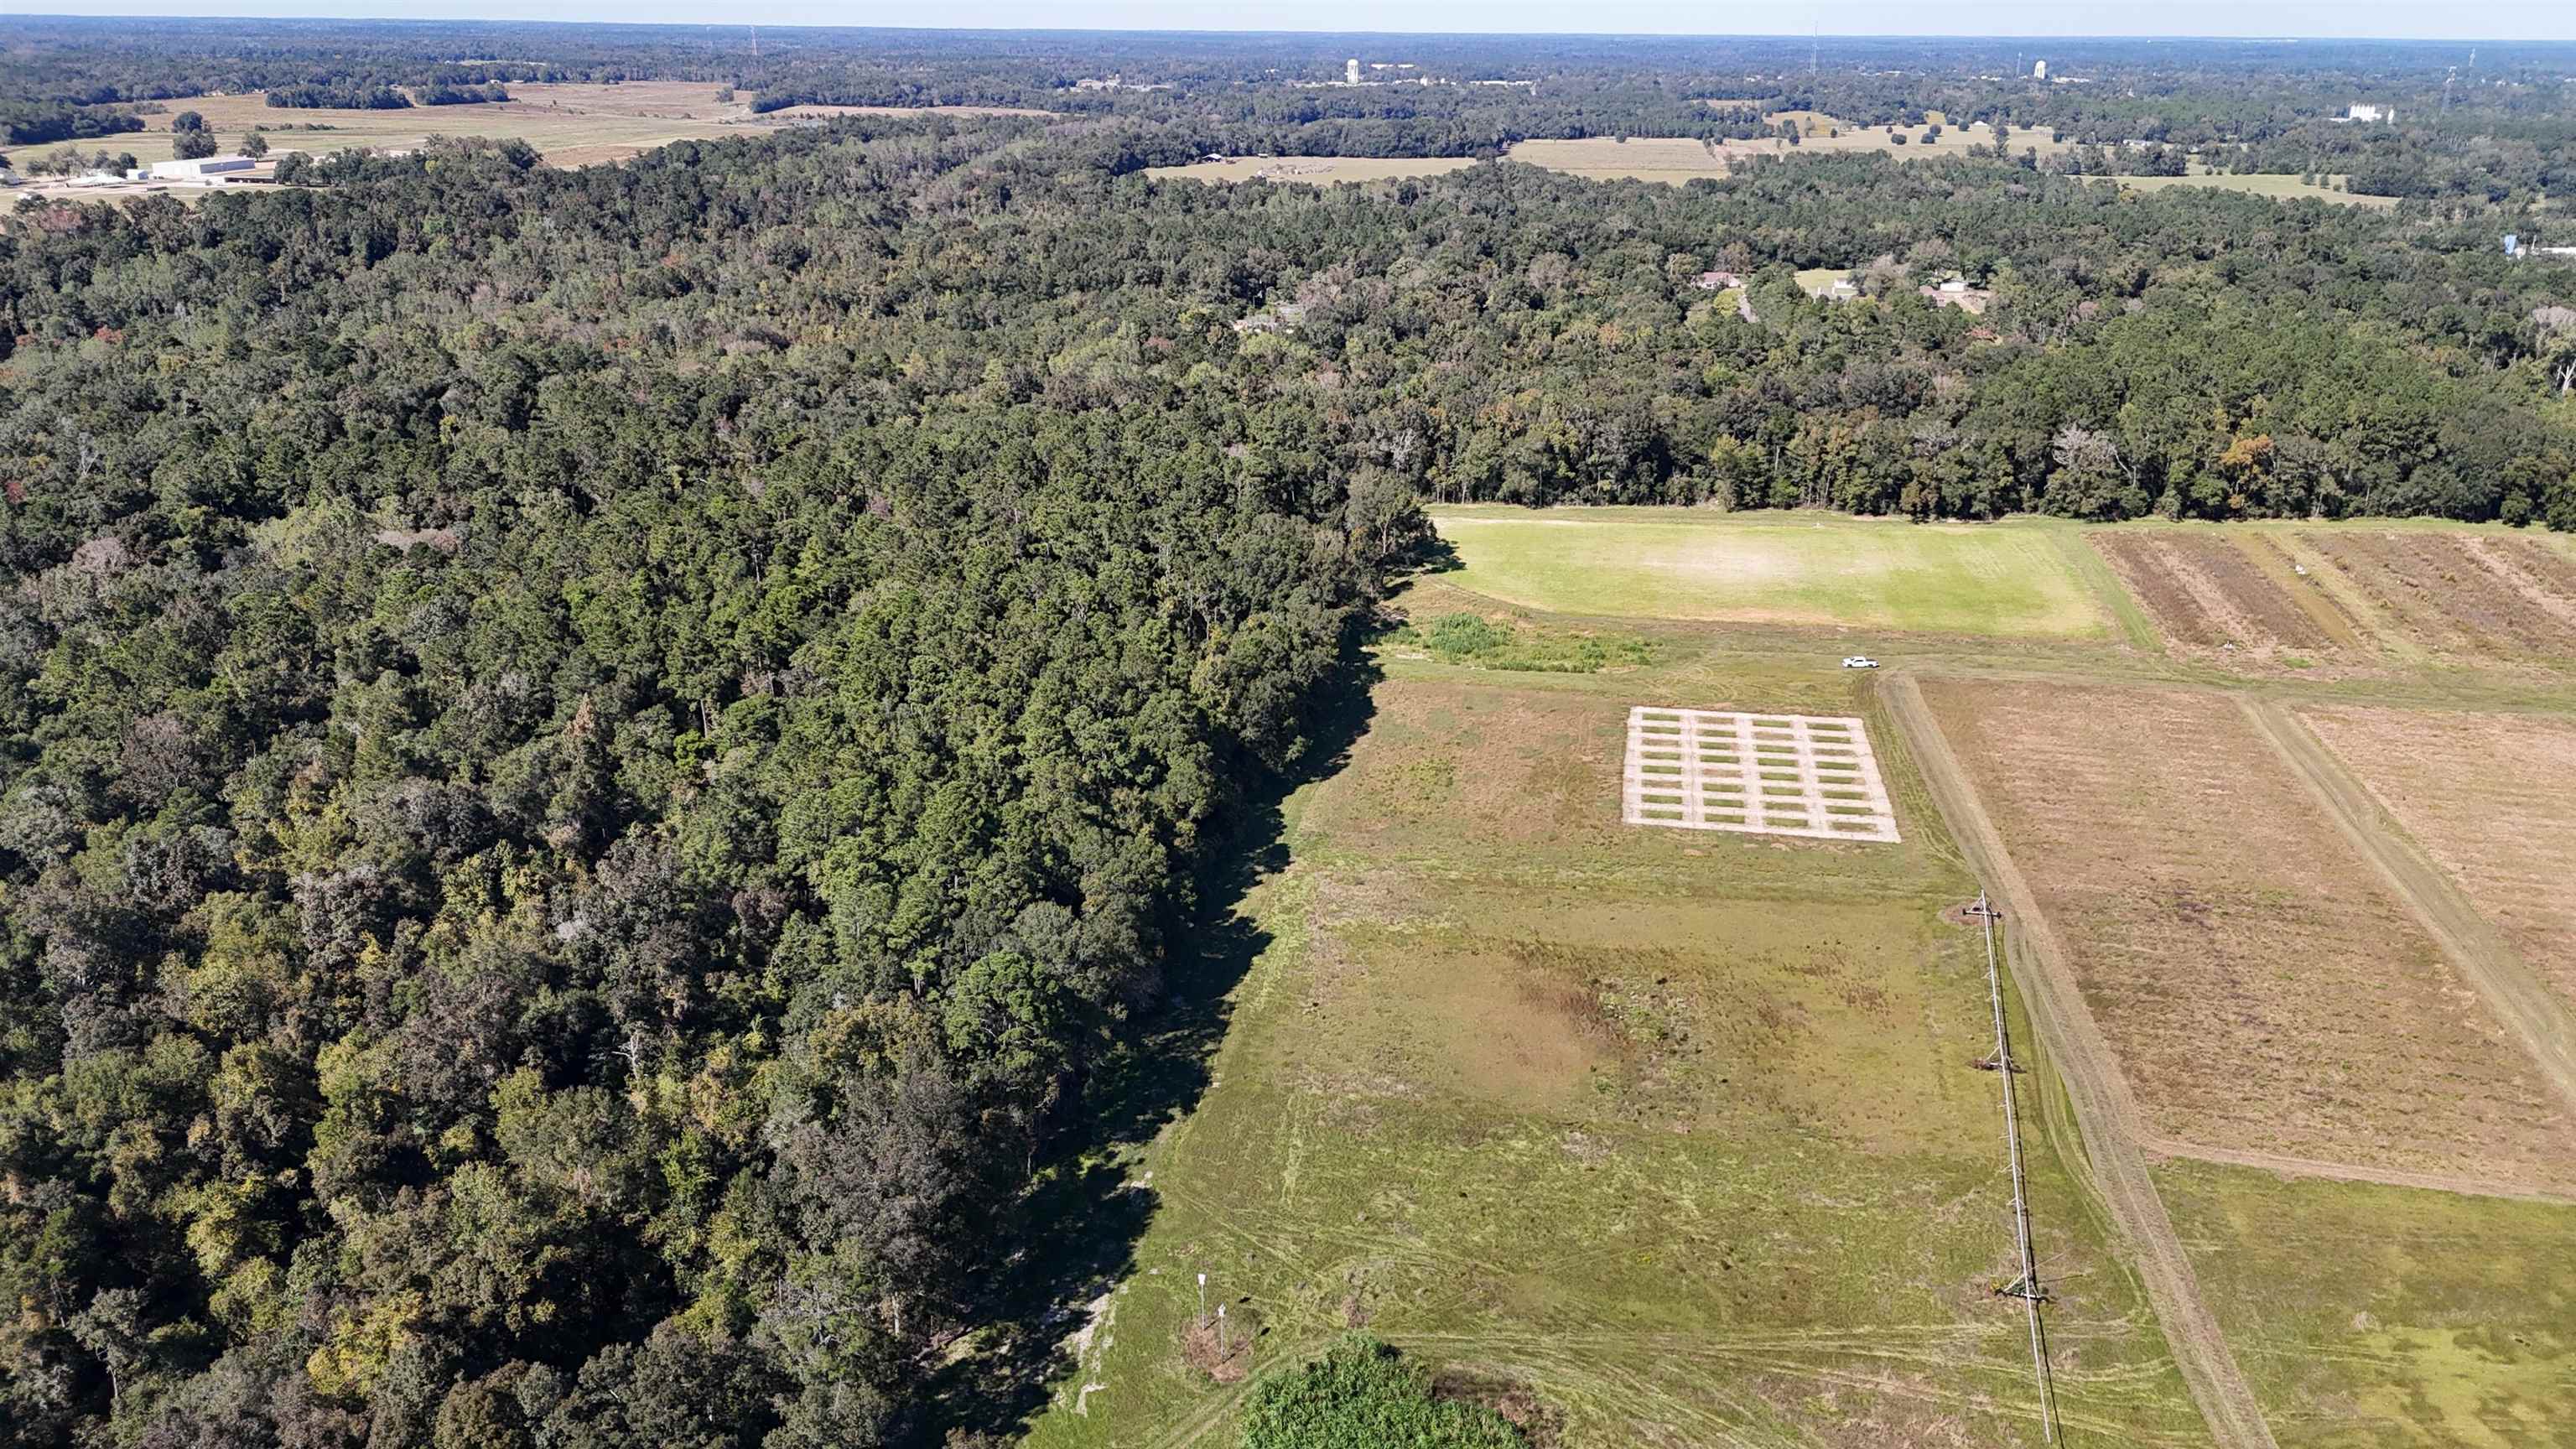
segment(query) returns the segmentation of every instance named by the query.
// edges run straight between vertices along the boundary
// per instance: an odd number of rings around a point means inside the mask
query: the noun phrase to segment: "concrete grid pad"
[[[1901,839],[1863,722],[1857,718],[1757,714],[1638,706],[1630,710],[1622,814],[1628,824],[1883,842]]]

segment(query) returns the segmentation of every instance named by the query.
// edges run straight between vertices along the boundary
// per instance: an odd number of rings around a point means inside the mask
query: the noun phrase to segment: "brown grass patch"
[[[2576,787],[2576,721],[2556,717],[2420,711],[2354,706],[2309,706],[2300,715],[2505,935],[2530,965],[2571,1002],[2576,1002]]]
[[[2576,1185],[2576,1130],[2500,1025],[2230,698],[2212,693],[2058,685],[1929,681],[1923,690],[2070,952],[2080,985],[2154,1134],[2186,1142],[2373,1166]]]

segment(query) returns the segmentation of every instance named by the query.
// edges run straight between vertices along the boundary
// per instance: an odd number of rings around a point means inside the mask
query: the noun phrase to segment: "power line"
[[[2040,1402],[2044,1442],[2055,1442],[2053,1390],[2040,1323],[2039,1306],[2045,1296],[2039,1282],[2031,1237],[2024,1164],[2019,1132],[2007,1027],[2000,991],[2000,974],[1993,925],[1996,916],[1982,887],[1971,913],[1981,918],[1989,976],[1990,998],[1995,1034],[1995,1049],[1991,1064],[2001,1079],[2012,1190],[2012,1207],[2020,1264],[2020,1277],[1999,1291],[2024,1301],[2035,1380]]]

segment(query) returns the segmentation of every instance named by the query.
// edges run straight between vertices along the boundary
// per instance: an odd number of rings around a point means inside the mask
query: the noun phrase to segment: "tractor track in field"
[[[1891,674],[1880,691],[1904,733],[1945,820],[1976,869],[2002,897],[2009,924],[2007,961],[2032,967],[2014,972],[2026,1007],[2067,1092],[2098,1193],[2135,1254],[2136,1265],[2190,1393],[2222,1449],[2277,1449],[2276,1442],[2214,1316],[2149,1173],[2142,1119],[2105,1038],[2086,1007],[2056,936],[1909,673]]]
[[[2463,1174],[2433,1173],[2354,1165],[2277,1153],[2209,1146],[2146,1133],[2137,1143],[2149,1155],[2165,1159],[2199,1161],[2271,1171],[2282,1175],[2449,1192],[2463,1195],[2576,1206],[2576,1197],[2535,1183]]]

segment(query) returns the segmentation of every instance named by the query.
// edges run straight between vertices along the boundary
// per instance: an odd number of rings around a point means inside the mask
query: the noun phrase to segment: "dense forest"
[[[1272,90],[1210,115],[1127,94],[1052,118],[859,118],[563,172],[514,142],[298,161],[282,185],[112,206],[26,201],[0,227],[0,556],[22,603],[0,621],[0,1256],[0,1440],[17,1445],[918,1445],[1009,1432],[1076,1297],[1057,1238],[1135,1205],[1094,1171],[1099,1146],[1151,1117],[1165,1007],[1209,946],[1202,885],[1238,865],[1229,831],[1325,743],[1378,597],[1423,541],[1425,499],[1821,506],[1929,517],[2430,515],[2576,526],[2576,268],[2505,258],[2489,201],[2374,211],[2207,192],[2128,193],[1993,157],[1792,156],[1684,187],[1588,182],[1509,162],[1370,187],[1212,186],[1147,174],[1232,136],[1325,150],[1376,93]],[[1357,1383],[1402,1398],[1414,1381],[1363,1344],[1264,1401],[1275,1429]],[[1501,88],[1440,115],[1556,125],[1567,98]],[[402,65],[517,52],[410,50],[294,84],[427,84]],[[1139,77],[1214,65],[1177,36],[1107,58]],[[1025,37],[985,66],[997,94],[1049,63]],[[1982,314],[1936,305],[1921,289],[1957,275],[1992,295]],[[123,58],[64,49],[45,73],[115,76]],[[1848,269],[1859,297],[1818,300],[1795,272]]]

